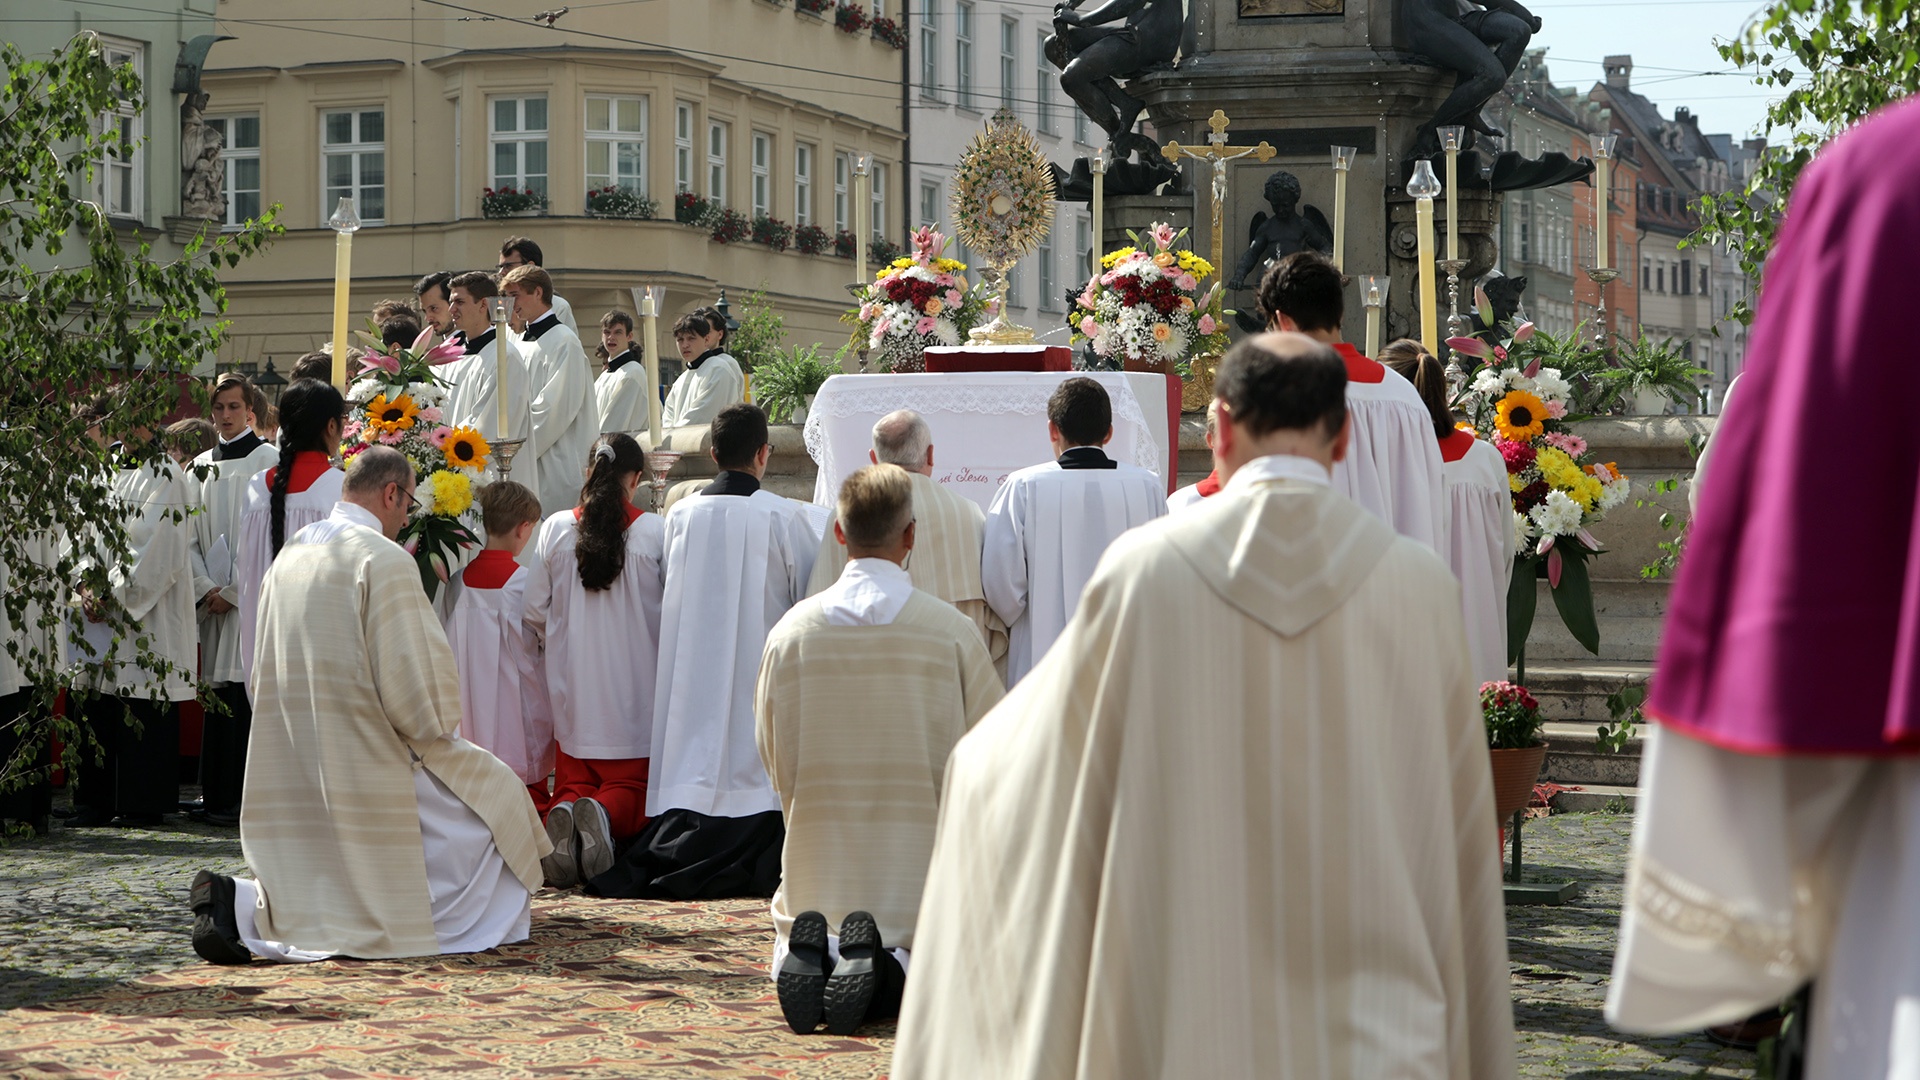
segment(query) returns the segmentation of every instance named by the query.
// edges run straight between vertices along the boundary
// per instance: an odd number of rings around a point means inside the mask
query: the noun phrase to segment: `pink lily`
[[[1486,358],[1492,355],[1493,350],[1486,342],[1478,338],[1470,337],[1451,337],[1445,340],[1448,347],[1457,353],[1478,358]]]
[[[1525,368],[1523,374],[1529,379],[1537,377],[1542,366],[1543,358],[1537,358]]]
[[[1601,552],[1601,547],[1597,540],[1584,528],[1577,532],[1576,536],[1589,550],[1595,553]]]
[[[1536,331],[1536,325],[1529,321],[1520,323],[1515,329],[1510,343],[1516,345],[1523,343],[1531,338]]]
[[[465,354],[465,346],[459,342],[447,341],[440,344],[425,353],[422,358],[426,363],[432,366],[440,366],[461,359]]]
[[[1549,553],[1547,559],[1548,578],[1551,588],[1557,589],[1560,585],[1564,569],[1564,558],[1561,552],[1557,549]]]
[[[1549,553],[1555,545],[1556,538],[1553,534],[1542,537],[1537,546],[1536,551],[1536,555],[1545,555]]]
[[[360,361],[362,366],[359,374],[364,374],[373,370],[382,370],[395,375],[399,374],[401,367],[399,359],[390,355],[374,352],[363,354]]]
[[[416,352],[424,348],[431,342],[433,335],[433,330],[430,326],[425,329],[423,329],[410,346],[410,350]]]

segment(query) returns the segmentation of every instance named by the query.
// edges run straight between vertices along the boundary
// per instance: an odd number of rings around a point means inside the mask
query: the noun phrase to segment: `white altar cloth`
[[[934,436],[934,479],[985,508],[1012,471],[1054,459],[1048,440],[1046,408],[1048,398],[1063,379],[1084,375],[1101,383],[1112,399],[1114,435],[1105,450],[1115,460],[1136,464],[1165,478],[1170,458],[1166,377],[1160,374],[1109,372],[987,372],[889,375],[868,374],[835,376],[821,386],[803,429],[807,450],[818,466],[814,501],[822,506],[833,506],[845,477],[869,463],[872,427],[882,416],[901,408],[912,408],[926,419]]]

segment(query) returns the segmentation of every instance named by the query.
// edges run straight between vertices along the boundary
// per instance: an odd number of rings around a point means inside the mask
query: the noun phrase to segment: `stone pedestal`
[[[1106,252],[1133,244],[1126,231],[1142,234],[1155,222],[1165,222],[1177,230],[1192,227],[1196,219],[1194,196],[1190,194],[1174,195],[1144,195],[1110,196],[1104,199],[1103,235],[1100,239],[1101,251]],[[1207,239],[1205,235],[1189,238],[1188,244],[1194,251],[1205,252]]]

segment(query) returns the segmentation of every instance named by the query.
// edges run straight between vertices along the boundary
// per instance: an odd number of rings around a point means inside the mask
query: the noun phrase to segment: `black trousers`
[[[84,702],[79,717],[102,746],[103,756],[97,761],[90,747],[82,750],[75,801],[77,807],[113,814],[162,814],[178,812],[178,716],[171,702],[101,695]],[[129,716],[140,724],[138,734],[128,722]]]
[[[204,804],[208,810],[225,813],[238,813],[242,800],[246,757],[251,725],[251,706],[243,683],[220,683],[213,688],[213,693],[224,710],[217,706],[208,706],[205,715],[200,765]]]
[[[0,820],[28,823],[42,828],[51,814],[52,804],[51,769],[51,740],[43,729],[32,733],[41,743],[24,772],[9,766],[39,719],[28,711],[32,698],[32,690],[24,690],[0,697],[0,772],[13,778],[5,784],[10,790],[0,790]]]

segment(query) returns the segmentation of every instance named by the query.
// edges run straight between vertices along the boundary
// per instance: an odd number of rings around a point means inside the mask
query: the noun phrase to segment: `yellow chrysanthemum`
[[[1585,475],[1568,454],[1556,447],[1541,447],[1538,452],[1536,462],[1543,476],[1556,487],[1572,491]]]
[[[890,268],[899,269],[903,269],[914,265],[914,261],[912,258],[903,256],[895,259],[890,265]]]
[[[957,274],[967,269],[967,264],[955,259],[947,258],[936,259],[935,265],[940,271],[950,274]]]
[[[1544,403],[1534,394],[1521,390],[1513,390],[1501,399],[1497,406],[1496,426],[1502,439],[1514,442],[1528,442],[1542,434],[1547,413]]]
[[[1102,267],[1110,269],[1125,259],[1137,254],[1137,248],[1130,246],[1118,249],[1103,256],[1101,263]]]
[[[1197,279],[1205,278],[1215,272],[1212,264],[1207,260],[1190,251],[1182,251],[1179,256],[1179,265],[1181,269],[1187,272]]]
[[[441,447],[445,460],[450,468],[461,469],[484,470],[490,455],[490,445],[478,431],[470,428],[456,427],[448,434]]]
[[[1518,474],[1509,474],[1509,480],[1510,490],[1516,493],[1522,491],[1527,485],[1526,481]]]
[[[382,432],[407,430],[413,427],[419,408],[407,394],[400,394],[390,401],[384,393],[370,400],[366,408],[366,428]]]
[[[461,472],[441,470],[432,474],[428,479],[432,492],[429,510],[433,514],[445,516],[456,516],[467,511],[473,504],[473,494],[471,480]]]

